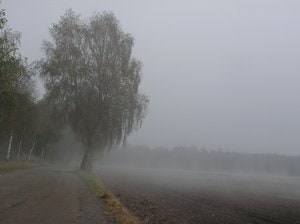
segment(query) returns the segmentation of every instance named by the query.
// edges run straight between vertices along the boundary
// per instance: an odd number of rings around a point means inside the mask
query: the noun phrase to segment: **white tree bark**
[[[31,148],[30,153],[28,158],[29,162],[31,160],[31,156],[33,151],[35,147],[36,141],[36,136],[33,143],[33,144]]]
[[[9,160],[10,159],[11,149],[13,137],[13,129],[11,129],[11,133],[8,147],[7,153],[6,160]]]
[[[17,161],[21,160],[20,159],[20,155],[22,146],[22,138],[19,143],[17,157]]]
[[[32,153],[35,147],[36,141],[37,136],[40,129],[41,123],[41,119],[40,119],[38,128],[36,133],[32,147],[30,151],[30,153],[28,158],[29,162],[31,159]]]
[[[20,159],[21,152],[22,146],[22,142],[25,131],[25,127],[23,130],[19,144],[17,158],[18,162]]]

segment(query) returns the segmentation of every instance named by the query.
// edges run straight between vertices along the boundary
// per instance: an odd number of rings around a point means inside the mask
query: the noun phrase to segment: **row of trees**
[[[196,171],[234,172],[263,173],[296,175],[300,176],[300,156],[288,156],[273,154],[256,154],[232,152],[227,152],[220,150],[213,150],[209,151],[205,149],[200,150],[195,147],[176,147],[172,149],[164,148],[157,148],[151,149],[146,146],[131,146],[127,145],[127,146],[110,151],[103,158],[101,164],[104,166],[125,166],[135,168],[176,169]]]
[[[125,143],[127,137],[132,131],[140,126],[145,115],[148,103],[148,98],[139,92],[139,86],[141,79],[141,62],[132,57],[133,37],[123,32],[116,17],[111,13],[106,12],[96,14],[85,22],[70,9],[61,18],[59,22],[50,28],[50,40],[43,43],[44,58],[30,66],[26,62],[20,55],[18,48],[19,40],[19,35],[7,28],[4,10],[1,10],[1,38],[0,42],[1,52],[0,123],[1,138],[0,142],[2,155],[6,149],[6,159],[10,160],[12,151],[16,158],[20,157],[19,152],[24,148],[30,160],[32,154],[42,154],[49,144],[58,139],[60,131],[67,127],[71,127],[76,137],[85,147],[84,156],[80,168],[87,169],[91,168],[93,156],[97,150],[103,150],[115,144]],[[46,90],[44,97],[39,102],[34,99],[34,73],[39,73],[43,80]]]
[[[32,116],[36,109],[34,103],[34,90],[33,71],[30,67],[27,62],[20,54],[18,49],[20,42],[20,34],[11,30],[7,25],[7,21],[5,17],[5,12],[2,8],[0,12],[0,107],[0,139],[1,153],[7,160],[11,159],[12,148],[18,148],[17,153],[14,151],[18,159],[21,155],[24,144],[30,144],[29,141],[33,139],[32,132],[35,128],[35,122],[33,122]]]

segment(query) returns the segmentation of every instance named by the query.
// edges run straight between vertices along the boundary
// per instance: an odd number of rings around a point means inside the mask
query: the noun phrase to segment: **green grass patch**
[[[96,195],[102,199],[103,199],[105,212],[106,212],[112,216],[118,224],[141,224],[141,221],[132,214],[120,201],[111,191],[107,189],[101,181],[90,173],[89,173],[85,171],[76,171],[77,175],[80,176],[91,190],[96,193]]]
[[[103,183],[95,178],[89,173],[85,171],[81,171],[79,170],[80,171],[76,171],[77,175],[81,177],[85,182],[89,188],[91,190],[96,193],[97,196],[102,198],[105,197],[105,189]]]
[[[28,168],[36,166],[37,165],[32,163],[26,162],[0,162],[0,174],[10,171],[17,170],[17,169],[21,169]]]

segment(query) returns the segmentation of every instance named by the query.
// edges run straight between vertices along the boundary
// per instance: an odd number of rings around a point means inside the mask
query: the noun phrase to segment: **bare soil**
[[[294,177],[230,174],[197,172],[144,170],[101,168],[100,175],[104,182],[122,202],[125,206],[143,221],[152,224],[162,223],[164,224],[168,223],[212,224],[216,223],[229,224],[237,223],[242,224],[254,223],[261,224],[270,223],[295,224],[300,223],[300,177]]]
[[[68,223],[103,224],[108,223],[101,210],[102,206],[98,198],[87,188],[83,182],[72,170],[60,167],[45,167],[41,168],[34,168],[9,172],[0,175],[0,223],[11,224],[31,224],[35,223],[44,224],[70,224]]]

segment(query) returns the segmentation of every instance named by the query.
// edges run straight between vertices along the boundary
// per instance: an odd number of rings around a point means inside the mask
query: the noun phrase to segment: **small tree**
[[[87,147],[81,165],[81,169],[90,169],[92,156],[98,150],[102,150],[111,145],[125,142],[128,135],[136,128],[140,126],[145,114],[148,103],[148,98],[139,92],[139,86],[141,79],[141,62],[133,58],[131,54],[133,45],[133,39],[130,35],[123,32],[116,17],[111,13],[99,13],[92,17],[87,23],[83,23],[73,11],[68,10],[58,23],[49,30],[53,42],[44,42],[44,50],[46,57],[41,62],[41,72],[44,78],[47,91],[46,97],[54,104],[62,116],[60,117],[66,124],[70,124],[77,135]]]

